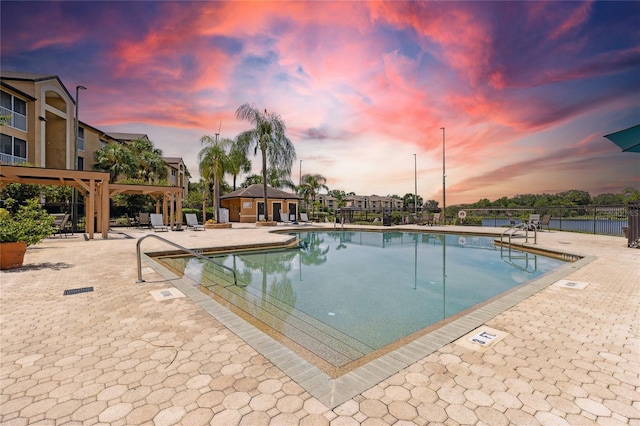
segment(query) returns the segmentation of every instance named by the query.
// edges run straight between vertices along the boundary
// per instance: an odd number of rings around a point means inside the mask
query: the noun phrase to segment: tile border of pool
[[[507,293],[417,339],[379,357],[337,378],[333,378],[287,347],[215,301],[197,289],[193,284],[169,271],[154,259],[142,253],[142,259],[159,274],[171,281],[174,286],[277,367],[314,397],[328,407],[332,409],[374,386],[396,373],[481,326],[491,319],[593,261],[597,257],[566,253],[566,255],[580,258],[542,276],[528,284]],[[513,244],[517,248],[530,249],[533,247]],[[534,250],[544,252],[543,248],[535,246]]]

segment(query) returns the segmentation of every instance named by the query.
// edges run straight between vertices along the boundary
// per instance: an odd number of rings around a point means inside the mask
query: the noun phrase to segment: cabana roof
[[[219,197],[222,199],[239,198],[264,198],[264,190],[262,184],[253,184],[246,188],[242,188]],[[301,197],[296,194],[284,191],[267,186],[267,197],[270,199],[301,199]]]

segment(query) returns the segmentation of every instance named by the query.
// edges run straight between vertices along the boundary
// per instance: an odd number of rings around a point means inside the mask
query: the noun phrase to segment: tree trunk
[[[265,221],[269,221],[268,201],[267,190],[267,164],[266,147],[260,151],[262,151],[262,158],[263,166],[262,171],[263,179],[264,201],[264,211]]]
[[[218,179],[216,179],[214,184],[215,210],[215,219],[217,223],[220,223],[219,199],[220,193],[220,183]]]

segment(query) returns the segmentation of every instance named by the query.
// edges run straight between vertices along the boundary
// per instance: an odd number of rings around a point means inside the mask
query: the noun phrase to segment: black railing
[[[602,206],[591,205],[587,206],[546,206],[526,208],[508,208],[464,209],[466,216],[462,224],[502,227],[527,221],[530,214],[551,215],[551,220],[542,229],[580,232],[605,235],[624,236],[624,229],[629,227],[630,208],[624,205],[616,205]]]

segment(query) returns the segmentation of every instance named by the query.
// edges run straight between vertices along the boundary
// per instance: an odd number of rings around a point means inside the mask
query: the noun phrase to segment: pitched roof
[[[1,70],[0,75],[3,79],[15,80],[36,81],[42,81],[52,79],[58,79],[58,76],[54,75],[44,74],[40,74],[25,72]]]
[[[253,184],[246,188],[242,188],[219,197],[222,199],[235,198],[264,198],[263,184]],[[267,186],[267,195],[269,199],[301,199],[298,195],[288,192],[280,190]]]
[[[108,135],[114,139],[122,142],[133,141],[141,139],[148,139],[148,136],[146,134],[130,133],[121,133],[109,132]]]
[[[38,82],[50,80],[56,80],[72,101],[75,105],[76,100],[75,99],[68,90],[57,75],[41,74],[32,73],[26,72],[12,71],[2,70],[0,73],[0,79],[6,81],[25,81]]]

